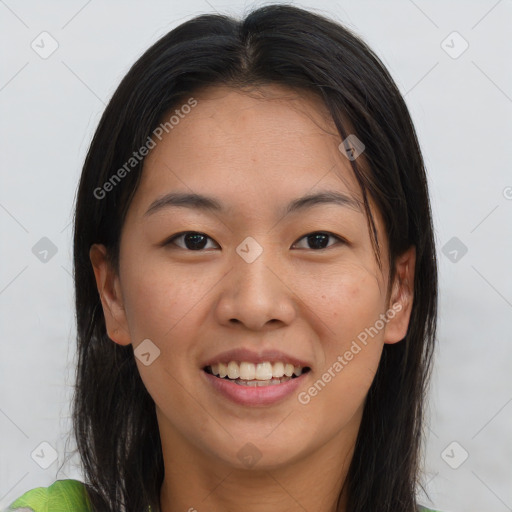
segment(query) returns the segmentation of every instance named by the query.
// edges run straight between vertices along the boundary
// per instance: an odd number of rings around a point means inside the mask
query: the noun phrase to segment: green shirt
[[[35,512],[93,512],[86,489],[83,483],[77,480],[70,479],[58,480],[48,487],[40,487],[29,490],[10,504],[6,512],[13,510],[29,508]]]
[[[39,487],[28,491],[11,503],[6,512],[10,512],[19,509],[28,508],[35,512],[93,512],[84,484],[82,482],[72,479],[58,480],[48,487]],[[420,508],[418,512],[437,512],[426,508]]]

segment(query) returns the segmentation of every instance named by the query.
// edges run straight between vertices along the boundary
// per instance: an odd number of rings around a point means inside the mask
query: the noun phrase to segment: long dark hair
[[[398,88],[378,57],[362,40],[339,23],[299,8],[283,4],[261,7],[240,20],[221,15],[201,15],[182,24],[161,38],[139,58],[123,79],[106,108],[94,136],[84,164],[77,195],[74,231],[74,269],[78,344],[76,386],[73,401],[73,428],[91,502],[97,512],[144,511],[149,504],[154,512],[159,511],[159,497],[164,475],[163,457],[154,403],[139,375],[131,345],[121,346],[109,340],[88,251],[94,242],[107,246],[113,267],[118,268],[119,240],[124,218],[140,179],[143,159],[116,181],[111,179],[138,148],[142,147],[165,116],[201,88],[220,84],[241,87],[274,83],[314,93],[324,102],[343,140],[352,132],[365,144],[365,168],[352,159],[351,165],[362,192],[370,235],[379,263],[379,242],[368,200],[372,198],[383,217],[389,242],[389,263],[394,270],[395,258],[413,244],[416,248],[413,306],[407,336],[399,343],[385,345],[378,370],[368,394],[353,457],[345,485],[348,495],[348,512],[411,512],[416,509],[415,495],[419,481],[425,399],[431,368],[436,328],[437,296],[437,266],[431,213],[423,158],[410,115]],[[109,179],[112,185],[106,194],[98,192]]]

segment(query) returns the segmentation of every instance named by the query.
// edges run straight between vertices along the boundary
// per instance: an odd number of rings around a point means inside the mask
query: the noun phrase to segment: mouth
[[[291,363],[285,362],[268,362],[254,363],[243,361],[231,361],[228,363],[218,363],[206,366],[202,369],[206,373],[221,380],[227,381],[241,386],[252,387],[262,387],[279,385],[298,378],[302,375],[308,373],[311,369],[307,366],[295,366]]]

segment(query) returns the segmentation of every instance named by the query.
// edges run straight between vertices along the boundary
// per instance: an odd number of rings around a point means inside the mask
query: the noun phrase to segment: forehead
[[[269,200],[282,203],[317,189],[335,190],[359,198],[360,192],[348,160],[338,149],[341,139],[322,101],[313,94],[272,85],[250,90],[241,90],[223,86],[206,88],[193,96],[197,103],[195,107],[175,118],[178,122],[162,136],[145,160],[139,195],[155,195],[178,188],[183,191],[199,193],[207,192],[220,198],[228,194],[252,204],[262,204]],[[179,104],[163,120],[181,109]]]

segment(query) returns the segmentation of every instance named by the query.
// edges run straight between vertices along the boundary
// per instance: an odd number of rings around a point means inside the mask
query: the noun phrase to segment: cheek
[[[377,282],[370,274],[362,272],[354,272],[338,276],[319,295],[318,313],[322,318],[319,349],[323,352],[318,359],[323,361],[319,367],[315,369],[314,377],[298,398],[309,418],[322,418],[321,424],[317,425],[320,435],[335,436],[344,426],[357,422],[361,415],[367,393],[374,379],[380,361],[383,345],[381,333],[370,339],[365,330],[374,325],[380,314],[383,302]]]
[[[345,265],[342,270],[316,282],[316,293],[309,292],[310,304],[314,304],[314,314],[322,321],[317,322],[320,344],[322,365],[318,370],[317,378],[326,375],[324,381],[333,382],[328,386],[334,395],[330,398],[334,399],[342,392],[345,401],[354,401],[353,405],[363,398],[373,379],[379,363],[383,345],[383,329],[376,331],[374,327],[379,320],[379,316],[383,311],[385,298],[382,294],[374,274],[359,264]],[[325,398],[331,393],[327,392]]]
[[[136,357],[139,373],[148,391],[157,405],[176,408],[185,415],[195,412],[195,403],[188,394],[181,392],[182,388],[192,389],[191,382],[196,376],[187,365],[192,363],[194,347],[192,341],[197,339],[197,326],[202,324],[197,316],[201,310],[197,306],[201,299],[205,300],[205,291],[212,287],[214,280],[209,285],[208,279],[197,277],[191,271],[185,272],[181,269],[145,258],[144,263],[139,259],[137,264],[126,265],[122,277],[125,311],[131,338],[135,349],[142,340],[149,339],[160,349],[159,357],[147,367]]]
[[[375,275],[371,270],[359,264],[345,263],[342,267],[320,274],[316,274],[312,280],[303,280],[298,293],[303,301],[323,322],[325,334],[329,334],[328,338],[334,338],[334,341],[342,342],[349,336],[357,335],[359,331],[373,324],[381,312],[384,305],[384,298]]]
[[[164,341],[169,339],[177,327],[184,325],[181,320],[190,315],[194,314],[194,306],[199,303],[206,290],[212,286],[207,279],[202,279],[182,270],[159,264],[152,264],[146,261],[145,265],[130,266],[122,277],[125,308],[130,331],[135,340],[141,337]]]

